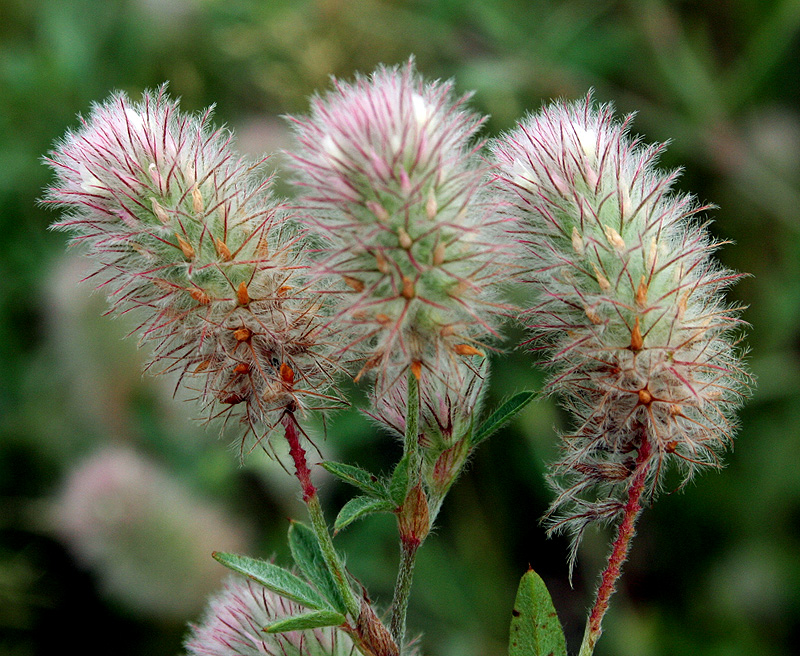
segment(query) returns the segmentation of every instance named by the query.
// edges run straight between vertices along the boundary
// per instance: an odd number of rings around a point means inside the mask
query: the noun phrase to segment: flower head
[[[53,530],[66,544],[81,563],[97,574],[100,584],[110,596],[141,612],[154,616],[183,621],[188,613],[196,612],[200,607],[200,601],[220,584],[221,572],[209,555],[213,549],[242,550],[247,542],[245,528],[227,519],[220,508],[198,498],[169,473],[130,449],[111,447],[97,452],[72,470],[54,502],[52,516]]]
[[[557,103],[526,119],[518,128],[497,141],[492,148],[498,168],[496,188],[524,236],[535,301],[523,317],[530,331],[532,348],[543,350],[553,370],[549,389],[562,395],[576,419],[575,431],[564,437],[563,458],[555,467],[554,479],[559,495],[551,508],[552,528],[570,530],[578,539],[589,523],[613,519],[621,509],[624,493],[637,471],[646,468],[649,492],[654,492],[669,462],[679,464],[687,480],[698,467],[719,465],[718,452],[731,443],[735,427],[734,413],[747,391],[749,380],[730,335],[740,324],[736,310],[726,305],[721,292],[738,277],[712,261],[711,254],[717,247],[702,224],[691,219],[703,210],[692,197],[671,191],[678,172],[662,172],[654,166],[663,145],[646,146],[628,135],[629,118],[616,122],[609,106],[594,107],[590,96],[578,103]],[[632,452],[647,453],[647,458],[637,467]]]
[[[484,360],[476,367],[461,363],[459,372],[448,368],[431,377],[426,385],[420,388],[419,433],[419,446],[423,457],[422,476],[428,488],[435,497],[443,497],[464,467],[473,447],[472,440],[476,419],[479,415],[488,380],[488,362]],[[371,400],[373,411],[367,414],[402,439],[406,434],[408,378],[404,377],[386,393],[374,389]]]
[[[483,120],[463,107],[465,98],[455,98],[450,83],[425,83],[410,64],[402,68],[379,68],[372,76],[349,83],[334,80],[334,90],[313,100],[310,117],[294,119],[300,148],[291,157],[306,193],[298,202],[312,229],[324,240],[317,270],[342,282],[335,317],[349,324],[352,337],[342,350],[367,360],[362,372],[375,369],[381,389],[391,385],[410,367],[419,378],[423,371],[432,372],[468,356],[483,354],[481,343],[494,334],[500,308],[496,303],[498,282],[509,268],[501,263],[500,220],[493,216],[485,196],[485,170],[471,141]]]
[[[192,634],[185,644],[189,656],[351,656],[356,653],[352,640],[344,633],[335,628],[329,628],[268,634],[263,631],[264,627],[277,621],[304,612],[301,606],[277,595],[259,584],[237,577],[231,577],[222,592],[212,599],[200,624],[192,628]]]
[[[240,159],[230,147],[231,133],[210,127],[210,110],[199,116],[184,115],[162,89],[134,103],[121,93],[94,108],[79,130],[67,134],[49,160],[58,175],[47,201],[68,208],[65,218],[53,227],[73,233],[74,241],[85,244],[98,267],[94,276],[111,297],[115,312],[139,311],[141,339],[155,346],[149,367],[158,372],[177,371],[184,386],[197,392],[211,417],[237,415],[251,427],[273,425],[283,409],[325,406],[330,399],[319,391],[328,381],[332,367],[321,315],[320,294],[309,295],[301,257],[305,239],[286,211],[271,195],[270,180],[261,174],[259,166]]]

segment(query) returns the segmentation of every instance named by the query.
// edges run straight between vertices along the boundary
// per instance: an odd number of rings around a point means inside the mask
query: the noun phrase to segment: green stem
[[[403,654],[403,649],[406,630],[406,620],[407,610],[413,578],[417,550],[420,544],[402,542],[402,548],[401,559],[392,604],[392,614],[390,626],[390,631],[395,642]]]
[[[327,566],[333,574],[348,611],[356,621],[360,613],[360,606],[349,584],[342,564],[338,554],[335,550],[319,499],[318,495],[314,495],[307,503],[308,512],[310,516],[312,527],[317,537]]]
[[[341,594],[348,612],[354,620],[358,619],[360,612],[360,605],[350,586],[340,558],[334,547],[317,491],[310,479],[310,470],[307,463],[305,451],[300,444],[299,433],[297,423],[292,413],[288,412],[284,415],[283,423],[285,430],[285,435],[290,447],[290,452],[295,464],[296,475],[301,485],[303,492],[303,498],[309,514],[312,528],[316,536],[328,569],[332,574]]]
[[[406,618],[417,551],[423,540],[413,533],[406,535],[403,527],[410,525],[407,520],[401,519],[401,558],[393,596],[390,632],[401,653],[403,652],[406,628]],[[420,409],[419,390],[419,383],[415,375],[410,371],[408,375],[406,419],[406,427],[404,443],[404,455],[409,457],[409,489],[419,483],[422,462],[419,445],[419,413]],[[425,533],[428,528],[427,505],[425,511]]]

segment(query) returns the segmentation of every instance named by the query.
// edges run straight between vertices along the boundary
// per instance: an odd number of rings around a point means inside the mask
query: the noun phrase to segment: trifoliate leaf
[[[322,466],[330,473],[344,481],[358,488],[370,496],[381,498],[386,498],[387,491],[378,478],[367,471],[356,466],[342,463],[332,462],[321,462]]]

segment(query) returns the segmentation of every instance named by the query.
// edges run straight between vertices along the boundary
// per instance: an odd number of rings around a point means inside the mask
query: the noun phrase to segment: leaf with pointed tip
[[[381,498],[386,498],[387,491],[378,478],[367,471],[358,467],[349,464],[326,461],[321,463],[324,469],[335,476],[348,483],[358,488],[370,496]]]
[[[219,552],[213,552],[213,557],[223,565],[254,580],[279,595],[316,610],[329,608],[329,604],[307,583],[287,570],[269,562],[241,555]]]
[[[299,568],[309,581],[315,585],[320,592],[328,600],[330,606],[340,612],[346,613],[346,607],[340,591],[332,575],[327,566],[316,536],[311,528],[299,522],[293,521],[290,525],[288,536],[289,547],[293,558]]]
[[[404,455],[396,466],[391,476],[388,488],[390,498],[396,506],[400,506],[406,498],[408,492],[410,475],[409,469],[410,465],[410,459],[408,455]]]
[[[373,513],[393,510],[395,506],[391,500],[385,499],[377,499],[366,496],[358,496],[347,502],[342,508],[334,523],[334,530],[339,531],[354,521],[369,514]]]
[[[281,633],[289,631],[302,630],[334,626],[340,626],[345,624],[346,620],[345,616],[335,611],[321,610],[294,616],[283,619],[263,627],[263,630],[268,633]]]
[[[471,442],[473,448],[489,437],[502,427],[505,423],[509,421],[525,407],[537,393],[533,391],[526,391],[517,394],[503,404],[496,410],[477,428],[473,434]]]
[[[566,644],[564,635],[550,596],[544,583],[534,570],[530,569],[521,579],[513,610],[510,631],[509,656],[566,656]]]

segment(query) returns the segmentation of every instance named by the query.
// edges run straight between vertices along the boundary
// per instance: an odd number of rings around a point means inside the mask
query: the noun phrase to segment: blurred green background
[[[47,226],[57,217],[36,204],[51,175],[39,159],[90,104],[121,88],[134,96],[167,80],[187,111],[217,103],[216,118],[236,130],[239,150],[256,155],[290,144],[282,114],[306,111],[308,94],[326,88],[330,74],[345,77],[414,56],[427,78],[454,78],[459,92],[476,91],[471,106],[491,116],[483,134],[493,136],[552,97],[579,98],[592,86],[599,101],[613,101],[621,113],[639,111],[633,129],[650,141],[673,140],[662,164],[686,169],[678,187],[714,204],[712,232],[735,242],[719,252],[725,265],[751,274],[731,294],[748,308],[750,363],[759,380],[726,470],[703,475],[681,492],[664,495],[645,512],[597,656],[766,656],[797,653],[800,627],[800,2],[773,0],[663,1],[545,0],[0,0],[0,655],[60,654],[69,645],[82,654],[177,654],[188,622],[196,619],[223,574],[207,553],[228,544],[254,555],[286,558],[285,535],[289,517],[304,517],[294,482],[277,464],[255,455],[238,465],[234,433],[221,438],[192,420],[192,407],[173,399],[169,382],[143,377],[134,339],[122,340],[132,325],[101,317],[105,301],[79,281],[86,267]],[[530,563],[549,585],[571,648],[576,651],[606,548],[606,535],[594,532],[583,545],[572,588],[567,581],[565,540],[546,540],[538,520],[552,496],[542,481],[546,463],[555,457],[555,430],[567,421],[554,401],[543,399],[483,447],[444,505],[440,526],[421,552],[409,620],[411,630],[422,632],[428,656],[498,656],[505,653],[508,623],[517,581]],[[381,515],[350,527],[336,538],[352,570],[384,606],[389,603],[397,558],[393,518]],[[385,471],[398,451],[355,412],[338,414],[321,446],[326,455]],[[495,360],[491,400],[542,383],[528,356],[512,348],[520,333],[509,327],[508,351]],[[321,477],[329,516],[352,492]]]

